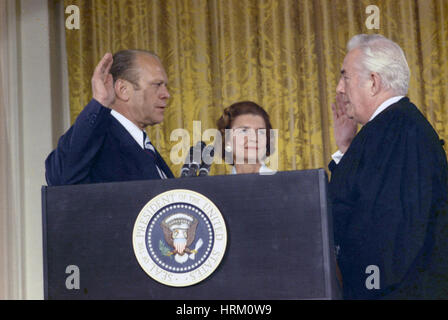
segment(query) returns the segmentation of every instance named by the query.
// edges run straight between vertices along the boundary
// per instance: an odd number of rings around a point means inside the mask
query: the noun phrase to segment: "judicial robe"
[[[161,179],[157,169],[156,165],[170,178],[174,177],[170,169],[156,149],[155,155],[144,150],[138,144],[131,135],[116,118],[111,115],[111,109],[104,107],[93,98],[79,115],[70,129],[59,139],[57,148],[48,156],[45,163],[46,169],[46,178],[48,185],[65,185],[89,183],[115,182],[122,181],[154,179]]]
[[[342,274],[344,298],[349,299],[429,299],[448,298],[448,249],[447,160],[442,144],[436,132],[417,108],[406,97],[384,110],[361,128],[341,160],[337,165],[332,161],[329,166],[331,173],[329,192],[332,207],[335,247],[338,264]]]

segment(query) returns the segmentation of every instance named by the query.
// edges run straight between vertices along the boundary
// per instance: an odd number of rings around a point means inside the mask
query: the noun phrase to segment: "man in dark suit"
[[[437,134],[419,110],[406,97],[410,74],[403,51],[396,43],[379,35],[359,35],[352,38],[348,44],[348,52],[343,62],[340,80],[337,87],[337,104],[333,106],[335,137],[339,151],[333,155],[333,160],[329,166],[331,173],[329,193],[332,204],[335,241],[338,264],[342,274],[344,299],[427,299],[448,298],[448,209],[447,162],[445,152]],[[357,124],[363,125],[358,133]]]
[[[95,69],[92,79],[93,98],[81,112],[73,125],[60,139],[57,147],[45,160],[47,185],[64,185],[150,179],[159,179],[172,178],[173,174],[165,162],[146,136],[145,127],[162,122],[169,97],[167,86],[167,75],[158,57],[150,52],[138,50],[125,50],[116,53],[113,57],[109,52],[104,56]]]

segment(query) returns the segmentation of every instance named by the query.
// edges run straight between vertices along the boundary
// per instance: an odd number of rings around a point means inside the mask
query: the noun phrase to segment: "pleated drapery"
[[[278,170],[295,170],[326,167],[332,153],[336,151],[332,128],[331,104],[335,98],[335,91],[348,40],[357,33],[379,33],[397,42],[405,51],[411,71],[409,97],[427,117],[442,138],[448,140],[448,0],[386,0],[380,1],[362,0],[106,0],[66,0],[65,5],[78,5],[81,21],[79,30],[66,30],[66,41],[69,71],[71,118],[72,122],[92,97],[90,82],[94,67],[106,52],[115,52],[122,49],[136,48],[154,51],[160,56],[168,74],[171,99],[163,123],[147,129],[151,139],[177,176],[181,165],[170,164],[170,150],[179,141],[170,141],[170,133],[177,128],[186,128],[193,137],[193,121],[201,121],[201,131],[216,127],[217,120],[225,107],[239,100],[253,100],[265,108],[270,115],[273,127],[278,130]],[[365,23],[369,15],[365,9],[372,4],[380,9],[380,28],[369,30]],[[223,165],[213,165],[212,174],[228,174],[229,168]]]

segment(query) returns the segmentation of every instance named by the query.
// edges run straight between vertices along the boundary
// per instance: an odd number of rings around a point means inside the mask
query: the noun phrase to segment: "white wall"
[[[50,61],[48,5],[46,0],[22,0],[20,10],[20,28],[21,32],[20,45],[20,78],[22,117],[23,165],[24,187],[23,191],[24,211],[23,231],[24,247],[24,271],[25,299],[37,299],[42,298],[43,287],[42,270],[42,225],[40,201],[40,186],[45,184],[45,174],[43,161],[52,148],[51,118]]]
[[[11,160],[14,179],[14,186],[17,190],[14,195],[18,200],[11,215],[16,218],[7,231],[13,236],[9,256],[19,255],[15,260],[19,265],[15,265],[14,276],[8,279],[11,289],[8,298],[17,299],[43,299],[43,291],[41,186],[46,184],[44,160],[54,147],[57,139],[69,126],[69,115],[66,73],[64,40],[62,1],[44,0],[8,0],[8,16],[12,20],[7,24],[15,30],[16,37],[11,36],[8,41],[11,63],[10,68],[11,72],[9,82],[10,92],[16,93],[8,107],[11,112],[11,141],[15,142]]]
[[[2,280],[1,295],[3,299],[23,297],[22,277],[23,273],[22,252],[22,222],[23,218],[22,203],[22,151],[20,110],[19,103],[17,41],[18,29],[16,15],[16,1],[8,0],[1,3],[1,36],[0,53],[2,85],[2,97],[3,116],[0,120],[3,127],[2,138],[7,140],[2,142],[2,162],[0,163],[2,172],[1,191],[2,205],[0,209],[1,220],[0,230],[4,244],[0,259],[2,259],[0,274]]]

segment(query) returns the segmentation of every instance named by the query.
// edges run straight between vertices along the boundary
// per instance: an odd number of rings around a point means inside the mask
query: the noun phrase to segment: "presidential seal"
[[[143,207],[136,220],[133,231],[133,246],[135,255],[142,269],[153,279],[168,286],[180,287],[189,286],[202,281],[215,271],[224,256],[227,242],[227,232],[224,220],[218,208],[206,197],[196,192],[183,189],[178,189],[165,192],[153,198]]]

